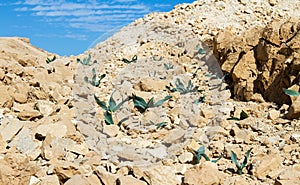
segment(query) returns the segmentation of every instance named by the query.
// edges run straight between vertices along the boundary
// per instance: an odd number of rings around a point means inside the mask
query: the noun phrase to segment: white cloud
[[[19,4],[15,11],[22,12],[22,11],[31,12],[31,15],[42,17],[46,22],[50,22],[58,24],[62,24],[67,28],[71,28],[73,29],[78,28],[83,29],[94,32],[98,32],[105,31],[114,27],[121,24],[127,24],[133,21],[138,18],[142,17],[146,14],[150,13],[151,9],[147,6],[135,0],[105,0],[79,0],[71,2],[67,0],[25,0],[17,2]]]

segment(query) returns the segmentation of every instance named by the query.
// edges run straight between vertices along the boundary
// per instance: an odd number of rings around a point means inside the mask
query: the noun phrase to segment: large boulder
[[[284,93],[283,88],[288,88],[294,85],[299,86],[300,76],[300,21],[292,18],[285,20],[274,20],[265,27],[255,27],[247,31],[243,34],[239,36],[234,35],[232,31],[229,29],[222,31],[214,38],[214,53],[220,63],[222,70],[230,75],[228,79],[231,85],[231,92],[235,99],[244,100],[244,101],[255,100],[257,93],[261,94],[265,100],[274,102],[280,105],[285,104],[291,104],[292,102],[290,97]]]

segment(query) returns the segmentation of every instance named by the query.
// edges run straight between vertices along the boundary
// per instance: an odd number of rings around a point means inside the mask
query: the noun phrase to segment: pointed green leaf
[[[219,161],[223,156],[222,154],[216,159],[210,161],[214,163],[215,163]]]
[[[247,113],[246,112],[242,110],[242,112],[240,114],[240,120],[243,120],[249,117]]]
[[[157,107],[163,104],[163,103],[173,97],[169,95],[164,98],[158,101],[154,104],[154,107]]]
[[[162,122],[158,124],[156,124],[157,128],[157,129],[165,126],[167,122]]]
[[[249,157],[250,154],[252,149],[254,148],[250,148],[246,153],[246,155],[243,162],[241,166],[241,168],[244,168],[247,164]]]
[[[96,72],[95,67],[94,69],[93,67],[92,72],[95,76]]]
[[[113,125],[114,124],[113,120],[112,115],[110,112],[106,111],[105,111],[104,115],[105,119],[105,122],[110,125]]]
[[[100,101],[96,96],[97,95],[94,95],[94,99],[95,99],[97,104],[102,108],[107,111],[108,111],[108,109],[105,102],[104,101]]]
[[[232,118],[227,118],[227,120],[229,120],[240,121],[240,118],[234,117],[230,117]]]
[[[134,105],[135,107],[140,108],[144,110],[146,110],[148,108],[147,105],[146,101],[141,97],[137,96],[134,94],[132,96]]]
[[[298,92],[294,90],[287,89],[283,88],[283,90],[286,95],[293,96],[299,96],[300,94],[300,92]]]
[[[114,91],[110,97],[109,102],[109,109],[111,112],[115,112],[113,111],[116,105],[116,103],[114,99],[113,98],[113,97]]]
[[[232,150],[231,153],[231,159],[234,163],[238,169],[240,169],[240,165],[237,160],[237,157],[236,152],[235,154]]]
[[[147,108],[151,107],[155,107],[154,104],[154,98],[153,97],[148,101],[147,106]]]

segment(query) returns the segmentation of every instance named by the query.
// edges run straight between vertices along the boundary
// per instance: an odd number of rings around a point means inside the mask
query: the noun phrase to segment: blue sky
[[[82,53],[98,39],[102,40],[110,35],[109,33],[113,32],[137,19],[142,17],[151,12],[166,12],[171,10],[176,4],[187,3],[191,3],[195,0],[109,0],[14,0],[12,1],[0,1],[0,8],[1,26],[0,33],[0,37],[6,37],[17,36],[30,38],[32,44],[45,50],[61,55],[77,55]]]

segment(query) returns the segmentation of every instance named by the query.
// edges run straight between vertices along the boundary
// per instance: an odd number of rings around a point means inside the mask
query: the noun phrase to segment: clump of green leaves
[[[46,62],[47,63],[49,64],[50,63],[55,61],[56,60],[56,56],[52,56],[54,57],[51,59],[47,57]]]
[[[172,92],[176,92],[177,91],[181,93],[179,94],[184,94],[192,92],[201,92],[199,93],[203,92],[203,90],[199,90],[199,86],[195,86],[193,85],[191,80],[189,80],[187,85],[186,88],[182,82],[181,82],[179,78],[177,78],[175,82],[175,86],[177,87],[173,88],[172,88],[168,86],[166,86],[167,89]]]
[[[113,98],[113,94],[114,94],[113,92],[108,102],[108,106],[105,101],[100,101],[96,96],[95,94],[94,96],[94,100],[95,98],[96,102],[101,108],[105,110],[104,116],[105,118],[105,123],[109,125],[113,125],[114,123],[112,116],[113,112],[117,111],[125,102],[129,100],[129,98],[126,98],[126,99],[122,101],[118,104],[116,102]],[[117,124],[120,125],[125,121],[124,120],[124,119]]]
[[[300,92],[298,92],[294,90],[287,89],[283,88],[284,93],[287,95],[292,96],[296,96],[296,97],[300,95]]]
[[[85,58],[82,60],[81,61],[78,57],[77,59],[77,63],[78,62],[84,65],[90,65],[91,57],[90,53],[87,58]]]
[[[241,164],[237,161],[237,157],[236,152],[235,154],[232,150],[231,153],[231,160],[233,161],[237,168],[237,171],[236,172],[240,175],[244,173],[242,171],[243,169],[247,164],[249,157],[250,153],[253,148],[249,149],[246,153],[246,155],[242,164]]]
[[[203,146],[201,146],[198,150],[193,152],[196,158],[196,163],[198,164],[203,156],[206,161],[210,161],[214,163],[215,163],[221,159],[223,155],[220,155],[217,159],[213,160],[210,159],[205,153],[205,147]]]
[[[174,69],[174,65],[170,64],[168,64],[164,63],[164,67],[167,71],[168,70]]]
[[[129,60],[125,58],[122,59],[123,62],[129,64],[133,62],[136,62],[137,60],[137,55],[134,55],[131,60]]]
[[[164,98],[160,100],[155,103],[154,104],[154,100],[153,96],[147,103],[142,97],[137,96],[134,94],[133,93],[131,98],[133,99],[134,107],[138,109],[140,112],[144,112],[149,108],[157,107],[163,104],[163,103],[171,98],[173,97],[168,95]]]
[[[101,81],[106,75],[107,74],[104,74],[100,75],[100,74],[97,76],[95,68],[92,69],[93,76],[91,82],[86,75],[84,78],[84,81],[87,83],[89,83],[94,86],[97,87],[99,86]]]
[[[240,118],[234,117],[227,118],[227,120],[233,120],[238,121],[243,120],[249,117],[247,113],[246,113],[243,109],[240,114]]]

